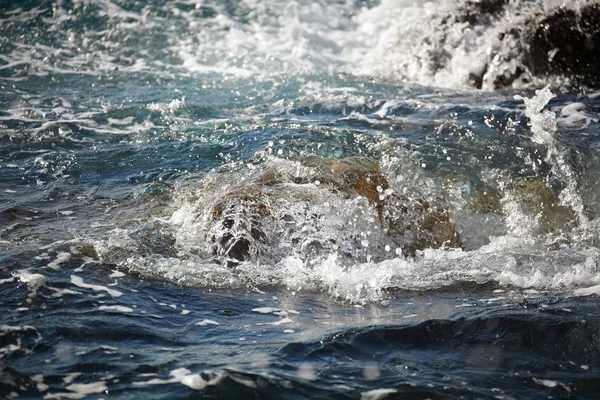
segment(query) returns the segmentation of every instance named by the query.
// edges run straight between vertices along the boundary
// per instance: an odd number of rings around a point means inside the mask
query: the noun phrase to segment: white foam
[[[196,390],[202,390],[208,386],[219,384],[222,380],[224,378],[230,374],[224,371],[210,371],[209,375],[212,375],[208,381],[198,374],[185,376],[181,379],[181,383],[190,388]]]
[[[116,278],[120,278],[125,276],[125,273],[122,272],[117,270],[112,270],[112,272],[109,276],[109,278],[116,279]]]
[[[599,119],[590,117],[585,111],[585,106],[583,103],[575,102],[563,107],[560,112],[561,118],[558,118],[557,121],[560,125],[577,126],[583,128],[589,126],[591,122],[597,123]]]
[[[277,267],[284,271],[284,283],[289,287],[295,290],[300,290],[304,287],[308,289],[323,286],[335,297],[352,302],[361,302],[378,301],[382,296],[385,289],[392,286],[392,278],[394,274],[394,269],[401,269],[407,265],[404,260],[385,261],[379,264],[363,263],[348,267],[338,262],[337,256],[335,254],[313,266],[306,266],[300,259],[293,257],[287,257]]]
[[[201,321],[196,323],[195,325],[200,326],[206,326],[215,325],[219,325],[219,323],[213,320],[207,319],[205,319]]]
[[[289,318],[286,317],[274,322],[266,323],[259,323],[256,325],[272,325],[277,326],[285,324],[292,323],[293,321]]]
[[[562,5],[559,0],[546,0],[542,2],[508,2],[503,17],[490,16],[488,23],[474,24],[452,18],[465,12],[458,11],[466,2],[436,1],[418,2],[410,0],[382,0],[377,6],[362,9],[356,18],[358,24],[357,29],[367,39],[366,54],[361,57],[362,62],[360,70],[364,74],[396,79],[401,78],[424,85],[448,88],[467,88],[472,74],[481,76],[483,90],[493,90],[497,79],[515,75],[514,87],[524,87],[536,81],[523,61],[523,55],[520,51],[522,38],[505,34],[524,25],[545,11]],[[520,76],[516,70],[524,71]]]
[[[53,291],[52,297],[55,298],[59,298],[65,295],[78,295],[82,293],[68,289],[61,289],[50,287],[49,289]]]
[[[134,382],[134,385],[158,385],[176,383],[180,382],[184,377],[190,375],[191,371],[185,368],[177,368],[179,369],[172,370],[169,375],[173,377],[169,379],[163,379],[155,378],[148,381],[142,382]]]
[[[258,313],[265,314],[272,313],[281,311],[281,309],[268,307],[263,307],[259,308],[255,308],[251,310]]]
[[[208,386],[215,385],[221,382],[223,378],[229,375],[226,371],[216,370],[218,371],[206,371],[203,373],[211,378],[205,380],[201,374],[191,374],[191,371],[185,368],[179,368],[170,372],[171,379],[161,379],[157,378],[142,382],[134,382],[134,385],[159,385],[176,383],[180,383],[194,390],[202,390]]]
[[[384,389],[376,389],[361,393],[361,400],[379,400],[384,399],[389,395],[394,393],[398,393],[396,389],[386,388],[382,388]]]
[[[574,294],[578,296],[586,296],[595,295],[593,294],[600,296],[600,284],[597,285],[589,287],[581,288],[574,290]]]
[[[36,382],[37,385],[36,385],[39,392],[43,392],[47,390],[48,390],[49,386],[48,385],[44,383],[44,376],[40,374],[38,374],[31,377],[32,382],[33,381]]]
[[[120,297],[122,294],[122,292],[109,288],[105,286],[90,284],[85,283],[82,278],[71,274],[71,283],[79,287],[89,289],[96,291],[103,291],[109,294],[114,297]]]
[[[103,305],[98,308],[99,310],[108,311],[115,311],[125,313],[130,313],[134,311],[132,308],[124,306],[115,305],[109,306]]]
[[[47,278],[44,275],[36,273],[31,273],[25,270],[21,270],[16,272],[18,277],[21,282],[27,283],[29,290],[36,291],[45,286],[47,286],[48,282]]]
[[[102,393],[108,390],[105,382],[101,381],[96,382],[67,385],[66,389],[70,392],[47,393],[44,397],[44,399],[60,399],[64,398],[71,399],[81,399],[91,394]]]
[[[81,372],[73,372],[64,377],[63,378],[63,382],[68,385],[68,384],[72,383],[75,379],[81,375]]]
[[[283,0],[246,0],[242,6],[253,11],[247,15],[248,23],[243,23],[218,2],[210,5],[217,12],[213,18],[201,17],[197,9],[185,10],[166,4],[150,11],[136,12],[128,11],[109,1],[99,1],[95,8],[79,7],[72,8],[65,4],[56,4],[51,17],[44,17],[42,27],[49,26],[55,33],[53,42],[46,45],[36,42],[34,51],[26,44],[27,38],[14,38],[16,46],[11,52],[1,56],[3,60],[2,70],[25,65],[29,75],[46,76],[50,74],[83,74],[92,75],[109,74],[117,69],[124,72],[149,72],[159,76],[211,74],[231,75],[244,78],[260,75],[316,70],[343,69],[345,64],[359,59],[364,53],[364,34],[355,32],[356,24],[352,15],[360,10],[350,4],[335,2],[300,4]],[[91,30],[77,34],[63,25],[77,18],[102,21],[98,31]],[[159,51],[160,57],[153,56],[149,49],[136,47],[138,41],[143,42],[149,39]],[[167,38],[167,43],[151,40],[159,29]],[[18,12],[9,18],[11,23],[24,22],[17,19]],[[128,45],[122,37],[129,37],[134,45]],[[106,35],[108,29],[115,34]],[[169,62],[170,58],[182,61]]]
[[[72,255],[66,252],[62,252],[58,254],[56,259],[50,263],[49,262],[48,267],[56,270],[60,268],[60,265],[70,260]]]
[[[532,379],[536,384],[544,386],[549,388],[553,388],[559,385],[560,384],[556,381],[545,379],[537,378],[533,377]]]
[[[600,251],[594,248],[573,246],[556,250],[549,250],[543,238],[535,239],[530,237],[508,235],[491,238],[489,244],[470,251],[428,250],[418,254],[415,258],[397,258],[375,263],[358,263],[351,265],[341,262],[335,254],[309,266],[296,256],[287,256],[275,265],[242,265],[233,270],[194,258],[188,260],[172,259],[136,258],[126,265],[142,273],[148,273],[183,284],[216,287],[253,289],[254,285],[279,283],[293,292],[306,291],[323,291],[338,299],[356,304],[384,301],[388,295],[388,289],[433,290],[466,282],[481,284],[492,282],[509,287],[540,290],[574,290],[576,295],[589,295],[597,292],[600,284],[600,273],[597,266],[600,259]],[[252,311],[284,316],[289,313],[273,307],[259,307]]]

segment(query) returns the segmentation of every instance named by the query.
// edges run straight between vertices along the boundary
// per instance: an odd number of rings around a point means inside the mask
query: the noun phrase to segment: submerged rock
[[[548,187],[544,181],[536,177],[528,177],[518,179],[508,188],[516,195],[516,199],[524,212],[529,215],[537,215],[539,223],[539,228],[542,233],[546,233],[563,229],[572,229],[577,223],[577,219],[575,213],[572,209],[562,205],[559,196],[552,190]]]
[[[445,246],[458,248],[461,244],[460,238],[453,226],[446,210],[423,199],[406,197],[394,193],[377,163],[365,158],[353,157],[339,160],[323,160],[310,162],[310,173],[296,176],[269,170],[226,193],[213,205],[210,212],[212,252],[219,262],[233,266],[245,261],[255,261],[262,255],[274,253],[283,248],[307,260],[334,253],[346,258],[372,260],[399,255],[414,255],[417,250]],[[319,205],[325,192],[337,206],[327,204]],[[333,215],[327,216],[324,210],[328,207]],[[352,207],[354,214],[348,212],[344,207]],[[328,225],[337,224],[332,230]],[[346,214],[350,220],[342,220]]]
[[[538,233],[563,233],[577,227],[580,223],[576,212],[561,200],[561,189],[552,187],[543,177],[537,176],[515,177],[504,184],[501,190],[489,187],[479,190],[473,190],[468,206],[471,211],[480,214],[493,214],[505,217],[511,213],[518,213],[535,221],[535,226],[527,227]],[[516,209],[511,208],[516,205]]]

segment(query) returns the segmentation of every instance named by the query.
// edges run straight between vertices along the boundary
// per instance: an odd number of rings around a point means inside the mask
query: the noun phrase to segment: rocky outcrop
[[[540,17],[533,25],[533,32],[528,38],[529,50],[525,58],[525,63],[531,70],[534,75],[542,75],[549,74],[564,75],[575,81],[591,87],[600,87],[600,4],[592,4],[579,9],[570,9],[564,6],[556,9],[548,15]]]
[[[212,206],[211,217],[213,224],[210,237],[215,258],[226,265],[233,266],[245,261],[256,261],[261,255],[283,246],[282,242],[287,240],[286,246],[293,246],[292,252],[306,258],[334,253],[346,258],[356,257],[368,241],[348,229],[330,237],[318,232],[319,227],[305,225],[306,220],[321,218],[312,211],[302,215],[295,214],[278,205],[279,199],[286,197],[294,201],[308,204],[307,208],[319,207],[313,190],[328,191],[338,200],[341,208],[347,199],[361,199],[373,210],[366,213],[376,216],[368,229],[376,231],[381,240],[376,244],[371,244],[367,260],[383,258],[386,252],[392,257],[398,254],[413,256],[418,249],[446,247],[460,247],[460,237],[454,228],[446,210],[424,199],[407,197],[393,193],[385,176],[379,169],[378,164],[365,158],[354,157],[340,160],[319,161],[311,164],[311,173],[303,176],[292,176],[274,171],[267,171],[254,179],[226,193]]]
[[[557,78],[568,85],[591,87],[600,87],[600,3],[581,0],[558,4],[541,0],[519,0],[515,1],[501,0],[469,0],[459,5],[448,15],[440,19],[438,34],[430,39],[435,45],[430,53],[432,73],[448,67],[454,56],[451,49],[461,46],[485,59],[474,62],[469,77],[469,84],[477,88],[498,89],[511,86],[515,83],[526,84],[536,78]],[[468,44],[474,32],[490,36],[487,40],[479,42],[478,46],[486,45],[488,49],[470,50]],[[456,32],[458,26],[464,36],[458,40]]]

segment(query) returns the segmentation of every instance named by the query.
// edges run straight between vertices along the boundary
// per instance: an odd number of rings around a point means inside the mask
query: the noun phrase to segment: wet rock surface
[[[558,8],[548,15],[540,18],[534,26],[535,30],[529,41],[530,49],[527,62],[534,74],[564,74],[576,81],[592,87],[600,87],[600,4],[592,4],[580,9]]]
[[[334,252],[346,258],[359,258],[367,253],[366,260],[383,258],[392,249],[399,249],[390,254],[414,256],[416,251],[427,248],[460,247],[461,241],[450,220],[449,214],[443,207],[432,204],[424,199],[411,199],[405,196],[394,194],[386,178],[376,163],[365,158],[355,157],[339,160],[320,161],[312,164],[312,173],[304,176],[292,176],[274,171],[267,171],[252,181],[224,194],[212,208],[211,217],[213,224],[210,237],[213,244],[213,254],[218,261],[232,267],[244,261],[255,261],[260,255],[282,246],[282,241],[288,241],[305,260]],[[372,215],[370,226],[384,241],[370,247],[368,239],[356,232],[351,219],[347,224],[346,233],[336,238],[330,238],[322,232],[327,229],[319,222],[320,217],[313,208],[319,208],[318,197],[313,193],[317,187],[319,191],[327,191],[336,198],[365,203],[357,208],[367,219]],[[288,212],[280,206],[280,199],[298,202],[308,208],[306,214],[300,216],[304,221],[299,220],[298,213]],[[343,216],[344,210],[338,210]]]
[[[600,3],[593,1],[581,1],[565,2],[559,5],[540,4],[533,0],[523,0],[512,2],[505,0],[484,0],[482,1],[468,1],[457,6],[455,10],[448,15],[440,19],[438,36],[429,39],[435,44],[430,54],[432,72],[446,68],[452,60],[452,49],[460,44],[467,43],[487,31],[496,32],[496,37],[492,39],[487,50],[473,67],[469,75],[469,84],[476,88],[499,89],[511,86],[515,83],[526,84],[536,78],[558,77],[570,86],[600,87]],[[459,24],[462,28],[462,37],[458,39],[450,32]]]

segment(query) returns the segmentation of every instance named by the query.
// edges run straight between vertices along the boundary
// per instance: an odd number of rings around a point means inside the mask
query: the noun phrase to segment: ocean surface
[[[566,73],[527,74],[519,59],[492,54],[498,33],[561,4],[554,0],[522,0],[530,6],[506,11],[503,17],[475,14],[477,30],[457,22],[440,34],[440,22],[477,2],[462,1],[274,0],[148,0],[0,1],[0,397],[59,399],[207,398],[212,399],[594,399],[600,392],[600,89]],[[500,88],[493,85],[512,71],[521,74]],[[443,66],[435,54],[443,47]],[[486,63],[486,74],[473,73]]]

